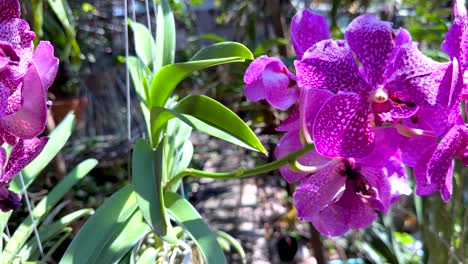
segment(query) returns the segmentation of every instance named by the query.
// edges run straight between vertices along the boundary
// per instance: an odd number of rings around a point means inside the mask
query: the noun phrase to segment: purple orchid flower
[[[279,170],[287,182],[301,182],[294,194],[294,204],[298,211],[298,217],[311,222],[321,233],[331,236],[337,236],[343,234],[350,229],[367,227],[374,221],[377,215],[375,211],[387,212],[391,203],[397,200],[401,194],[409,194],[411,191],[408,186],[401,161],[398,155],[396,146],[394,142],[398,140],[398,134],[394,128],[384,128],[376,130],[376,135],[379,145],[372,154],[363,159],[341,158],[332,158],[323,156],[317,152],[313,151],[301,157],[298,161],[312,171],[296,172],[285,166]],[[276,157],[279,158],[302,147],[299,135],[299,129],[289,131],[279,142],[275,152]],[[390,144],[384,143],[392,140]]]
[[[244,78],[246,85],[244,92],[248,100],[255,102],[264,99],[274,107],[283,110],[287,109],[293,105],[298,99],[300,93],[296,84],[296,78],[279,59],[269,57],[264,55],[259,57],[254,60],[246,71]],[[301,58],[304,52],[315,43],[321,40],[329,38],[328,26],[324,17],[313,13],[307,10],[296,13],[292,21],[291,28],[291,39],[298,58]]]
[[[450,63],[438,63],[423,55],[411,41],[409,34],[404,29],[394,30],[391,23],[377,20],[373,15],[362,15],[351,22],[345,34],[345,40],[325,40],[317,43],[304,53],[302,60],[295,62],[298,86],[322,89],[328,90],[336,94],[327,101],[317,115],[313,127],[313,138],[318,152],[326,156],[347,157],[361,158],[369,155],[375,147],[372,125],[380,125],[384,122],[396,123],[399,118],[408,117],[415,113],[420,105],[435,105],[440,83],[445,75]],[[359,60],[360,66],[356,63],[355,57]]]
[[[37,157],[44,147],[48,140],[47,136],[39,139],[37,138],[22,140],[22,139],[14,146],[8,159],[4,148],[0,147],[0,165],[2,169],[0,176],[0,210],[4,212],[17,209],[21,204],[21,196],[13,191],[9,190],[9,180],[11,179],[36,157]]]
[[[20,139],[31,139],[39,135],[45,128],[47,105],[46,91],[50,86],[58,70],[58,59],[54,57],[53,48],[48,42],[40,42],[35,52],[32,40],[35,38],[35,33],[31,31],[28,23],[20,18],[20,6],[18,0],[5,0],[0,3],[0,135],[2,139],[13,146]]]

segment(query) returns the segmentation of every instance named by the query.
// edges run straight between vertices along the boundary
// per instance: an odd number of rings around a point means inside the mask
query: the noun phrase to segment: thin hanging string
[[[128,11],[127,0],[124,0],[124,21],[125,43],[125,48],[126,70],[125,68],[126,74],[126,97],[127,119],[127,138],[129,145],[130,143],[132,138],[131,137],[131,109],[130,88],[130,83],[129,62],[129,40],[128,19]]]
[[[32,208],[27,192],[22,173],[20,171],[18,176],[19,176],[25,200],[31,221],[32,222],[33,230],[40,253],[42,258],[42,262],[45,263],[45,256],[43,250],[43,248],[37,227],[37,223],[32,213]]]
[[[127,0],[124,0],[124,22],[125,44],[125,58],[126,64],[125,75],[126,81],[125,79],[126,91],[126,103],[127,125],[127,146],[130,148],[132,138],[131,129],[131,106],[130,83],[129,59],[129,33],[128,26],[129,28],[128,21],[128,11]],[[128,156],[128,180],[131,181],[131,152],[129,149]]]

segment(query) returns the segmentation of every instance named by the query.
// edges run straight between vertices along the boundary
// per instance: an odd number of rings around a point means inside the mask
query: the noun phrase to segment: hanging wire
[[[128,19],[128,11],[127,0],[124,0],[124,21],[125,43],[125,50],[126,70],[125,68],[126,74],[126,93],[127,127],[127,136],[128,144],[130,144],[132,139],[131,134],[131,108],[130,87],[130,82],[129,61],[129,40]]]
[[[32,208],[27,192],[22,173],[20,171],[18,176],[19,176],[24,196],[27,207],[32,224],[33,230],[40,253],[42,258],[42,262],[45,263],[45,256],[43,250],[43,248],[37,227],[37,223],[32,213]]]

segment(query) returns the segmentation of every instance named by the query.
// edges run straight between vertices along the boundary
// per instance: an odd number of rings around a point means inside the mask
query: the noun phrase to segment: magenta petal
[[[35,137],[42,133],[45,127],[47,112],[46,99],[45,94],[39,74],[35,66],[32,64],[23,81],[23,103],[17,112],[11,115],[5,117],[0,120],[0,124],[5,131],[20,138],[26,139]]]
[[[299,92],[296,86],[290,86],[290,80],[288,75],[283,72],[284,66],[282,62],[269,62],[265,67],[262,73],[262,77],[264,89],[267,101],[274,107],[281,110],[286,110],[296,102],[299,96]]]
[[[297,80],[299,87],[305,87],[328,90],[333,92],[350,91],[360,92],[367,87],[362,79],[352,53],[345,41],[324,40],[316,44],[304,53],[302,61],[295,61]]]
[[[9,160],[5,169],[5,174],[1,180],[5,182],[12,178],[27,165],[39,155],[47,142],[49,138],[45,137],[39,138],[41,139],[36,138],[25,140],[20,140],[13,148]]]
[[[262,79],[261,78],[251,83],[247,84],[246,85],[244,89],[244,93],[247,99],[252,102],[256,102],[265,98],[266,97],[265,93]]]
[[[293,152],[298,150],[303,147],[299,135],[299,130],[295,130],[287,133],[281,138],[277,145],[275,149],[275,158],[279,159]],[[308,166],[318,166],[323,164],[329,161],[330,159],[322,156],[315,151],[312,151],[300,157],[298,160],[302,164]],[[292,171],[287,165],[280,168],[279,170],[284,179],[290,183],[300,181],[311,173]]]
[[[391,190],[391,186],[387,176],[383,172],[381,168],[369,167],[361,167],[361,173],[362,177],[366,180],[370,190],[367,191],[371,194],[367,194],[362,193],[358,194],[369,203],[368,205],[373,208],[382,212],[387,213],[390,204]]]
[[[386,163],[390,157],[394,156],[397,151],[400,139],[400,135],[398,133],[395,128],[391,127],[382,128],[374,129],[375,141],[375,147],[371,154],[361,159],[356,160],[358,163],[367,166],[380,168],[382,164]]]
[[[369,226],[376,219],[377,215],[372,208],[363,202],[360,196],[356,194],[352,182],[348,180],[346,183],[346,188],[340,199],[335,203],[328,206],[318,215],[313,220],[314,226],[320,231],[328,235],[333,236],[341,235],[349,229],[363,228]],[[346,226],[346,231],[344,228]]]
[[[316,146],[316,150],[324,156],[333,157],[343,157],[362,158],[370,154],[374,147],[374,133],[369,119],[370,115],[369,105],[366,98],[356,94],[348,93],[342,93],[334,96],[329,99],[320,110],[315,120],[313,130],[313,135]]]
[[[301,182],[300,186],[295,190],[293,197],[295,206],[298,212],[298,217],[305,220],[310,221],[322,210],[341,196],[345,188],[346,178],[339,173],[336,166],[328,166]]]
[[[466,136],[463,130],[460,126],[454,126],[442,139],[437,146],[429,161],[427,170],[428,178],[429,182],[435,185],[437,189],[441,188],[445,184],[448,171],[449,171],[452,161],[458,152],[465,148],[466,144]]]
[[[363,67],[367,82],[373,87],[382,83],[384,70],[390,59],[390,56],[394,47],[394,31],[391,23],[378,20],[374,15],[366,14],[356,18],[349,24],[345,34],[345,38],[352,50],[356,55]]]
[[[455,18],[452,25],[446,35],[441,47],[451,58],[455,57],[461,59],[461,55],[463,55],[462,49],[467,48],[462,46],[462,38],[463,34],[467,31],[468,25],[468,18],[467,14],[466,9],[463,3],[463,0],[455,0],[454,3],[454,10]]]
[[[384,165],[383,170],[385,174],[388,178],[388,180],[391,186],[391,196],[390,203],[396,202],[398,198],[402,195],[409,195],[413,192],[408,183],[408,179],[405,172],[405,168],[402,162],[400,157],[394,156],[387,161]]]
[[[8,189],[8,194],[7,198],[0,200],[0,210],[4,212],[9,212],[9,211],[18,209],[21,205],[21,196],[18,194],[9,190]]]
[[[420,52],[415,43],[401,46],[395,53],[385,72],[385,88],[388,90],[390,99],[396,102],[399,101],[408,105],[413,104],[419,104],[423,103],[431,105],[435,105],[440,85],[450,64],[451,63],[441,63],[434,61]]]
[[[0,1],[0,23],[13,18],[19,18],[20,16],[20,5],[18,0],[4,0]]]
[[[413,172],[416,183],[416,194],[420,196],[425,196],[434,193],[436,189],[434,184],[429,183],[428,178],[427,171],[428,163],[431,158],[434,151],[436,147],[435,143],[434,145],[429,147],[423,151],[421,156],[415,167]]]
[[[295,130],[299,130],[300,128],[300,122],[299,118],[300,116],[299,107],[295,107],[297,108],[294,108],[286,119],[281,122],[279,126],[275,129],[276,131],[285,132]]]
[[[280,61],[276,58],[271,58],[265,55],[261,55],[263,56],[258,57],[253,61],[252,62],[247,69],[244,76],[244,81],[246,84],[250,84],[259,79],[266,65],[267,64],[272,61]]]
[[[311,128],[318,112],[323,105],[334,94],[326,90],[317,89],[313,89],[303,88],[299,102],[301,110],[297,108],[293,110],[286,120],[285,120],[277,127],[276,131],[284,131],[299,130],[301,125],[299,119],[301,113],[306,115],[307,126]]]
[[[338,236],[342,235],[348,231],[349,229],[347,222],[346,216],[341,210],[341,208],[337,208],[336,204],[327,207],[314,217],[311,221],[314,226],[319,232],[328,236]]]
[[[46,91],[50,87],[54,80],[58,71],[59,61],[54,55],[54,49],[50,42],[45,41],[41,41],[37,47],[36,51],[34,52],[33,59],[38,71],[40,77],[42,82],[43,87]]]
[[[318,42],[322,40],[329,39],[330,35],[325,17],[315,14],[309,10],[306,9],[297,13],[293,18],[291,24],[291,39],[298,59],[301,59],[305,51],[313,45]]]

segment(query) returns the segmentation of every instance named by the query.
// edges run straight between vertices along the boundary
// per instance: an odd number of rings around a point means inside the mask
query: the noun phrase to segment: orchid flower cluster
[[[57,73],[59,60],[54,56],[53,46],[48,42],[40,41],[35,51],[33,41],[35,35],[26,21],[20,18],[20,4],[18,0],[0,0],[0,141],[2,145],[0,152],[0,209],[5,212],[17,209],[21,204],[21,196],[9,189],[9,181],[40,153],[47,141],[47,137],[37,138],[45,129],[47,111],[51,104],[46,97],[46,91],[51,85]],[[8,145],[12,147],[7,155]]]
[[[413,168],[417,195],[429,195],[438,191],[445,202],[451,199],[454,158],[460,158],[464,165],[468,165],[468,133],[460,107],[461,102],[468,98],[466,78],[468,63],[468,19],[463,0],[456,0],[454,6],[454,21],[441,47],[450,57],[450,62],[437,62],[422,54],[406,29],[393,29],[391,22],[381,21],[371,14],[360,15],[348,25],[343,40],[332,40],[324,17],[305,10],[296,14],[291,23],[291,39],[297,57],[294,74],[277,58],[262,56],[254,60],[247,70],[244,77],[246,97],[251,101],[265,100],[275,108],[285,110],[296,104],[289,117],[280,124],[277,130],[285,133],[279,142],[275,151],[276,158],[280,158],[309,144],[315,144],[315,149],[288,166],[281,167],[280,172],[287,182],[300,182],[292,198],[297,209],[299,218],[311,222],[321,233],[331,236],[341,235],[349,230],[367,227],[377,218],[377,212],[386,213],[391,205],[403,194],[407,195],[411,193],[404,166]]]

